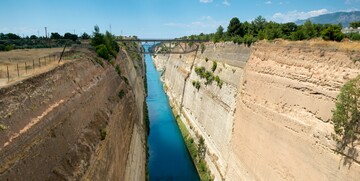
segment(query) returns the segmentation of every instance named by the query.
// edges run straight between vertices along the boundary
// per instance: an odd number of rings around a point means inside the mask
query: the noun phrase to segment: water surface
[[[146,99],[149,111],[150,127],[150,133],[148,139],[150,157],[149,158],[149,173],[151,181],[163,180],[182,181],[199,181],[199,176],[188,152],[180,131],[178,127],[173,114],[169,105],[168,97],[165,95],[159,73],[155,68],[152,59],[150,55],[145,55],[145,62],[147,67],[147,71],[146,73],[147,77],[148,95]]]

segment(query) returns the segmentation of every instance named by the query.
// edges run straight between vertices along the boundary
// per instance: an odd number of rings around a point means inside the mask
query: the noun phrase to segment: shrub
[[[223,83],[223,81],[218,77],[220,76],[216,76],[215,79],[216,83],[217,81],[217,85],[221,90]]]
[[[193,81],[192,84],[197,90],[199,90],[201,86],[200,82],[198,81]]]
[[[107,60],[110,60],[111,56],[115,58],[116,58],[117,52],[119,52],[119,46],[115,40],[115,37],[107,31],[106,31],[105,35],[101,34],[98,26],[96,25],[94,28],[93,37],[91,40],[91,45],[95,47],[99,56]]]
[[[5,47],[5,51],[9,51],[14,49],[14,45],[6,45]]]
[[[250,35],[246,34],[243,39],[243,43],[247,45],[248,46],[252,46],[250,45],[258,40],[252,35]]]
[[[217,67],[217,63],[218,62],[214,61],[213,62],[212,69],[211,67],[212,72],[216,72],[215,71]]]
[[[201,159],[202,161],[205,157],[206,150],[205,141],[203,137],[200,137],[198,145],[198,149],[199,161],[199,163]]]
[[[128,86],[129,84],[129,83],[128,79],[124,76],[122,76],[122,78],[125,82]]]
[[[335,135],[332,136],[338,143],[338,149],[341,150],[345,149],[347,145],[354,143],[358,138],[360,130],[360,113],[359,109],[360,101],[359,96],[360,98],[360,74],[358,77],[346,83],[341,89],[340,93],[337,98],[336,107],[333,111],[333,115],[332,120],[334,127]]]
[[[121,75],[121,70],[119,65],[116,65],[115,70],[120,77]]]
[[[115,66],[115,61],[113,60],[109,62],[111,63],[110,64],[113,66]]]
[[[343,33],[341,31],[341,27],[336,25],[332,25],[328,27],[321,32],[321,35],[324,40],[339,41],[340,41],[345,37]]]
[[[205,45],[203,44],[201,44],[201,53],[204,53],[205,49]]]
[[[195,70],[196,74],[202,78],[204,78],[204,75],[206,71],[205,67],[195,67]]]
[[[96,47],[96,51],[99,57],[101,57],[107,60],[108,60],[110,59],[109,52],[107,48],[104,44],[102,44],[97,46]]]
[[[0,130],[6,130],[7,128],[8,127],[2,124],[0,124]]]
[[[244,42],[242,37],[238,36],[236,36],[232,38],[233,43],[240,44],[242,44]]]
[[[124,90],[121,90],[118,94],[118,96],[121,100],[125,95],[125,94]]]
[[[206,57],[205,60],[207,63],[209,59]]]
[[[206,80],[205,85],[208,85],[212,83],[214,79],[214,74],[213,76],[212,72],[208,71],[206,71],[204,75],[204,77]]]
[[[188,44],[190,48],[192,47],[194,43],[193,42],[189,42]]]
[[[352,34],[347,34],[347,37],[352,40],[360,40],[360,34],[358,33],[350,33]]]
[[[106,134],[106,129],[104,128],[102,128],[99,130],[100,134],[100,140],[104,140],[106,138],[107,132]]]
[[[95,58],[95,61],[100,65],[103,67],[104,67],[103,61],[101,59]]]

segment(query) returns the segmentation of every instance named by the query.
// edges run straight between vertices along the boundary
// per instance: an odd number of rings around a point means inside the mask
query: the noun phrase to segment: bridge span
[[[140,53],[147,54],[184,54],[193,52],[198,50],[200,42],[201,43],[209,42],[209,40],[199,40],[179,39],[152,39],[154,38],[146,39],[138,39],[132,38],[134,39],[124,39],[116,40],[117,42],[128,43],[134,42],[137,43],[142,43],[146,44],[149,43],[153,43],[153,45],[148,49]],[[176,46],[179,46],[180,48],[175,49]]]

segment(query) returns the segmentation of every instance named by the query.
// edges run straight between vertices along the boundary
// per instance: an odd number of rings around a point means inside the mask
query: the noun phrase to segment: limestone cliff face
[[[292,43],[279,41],[272,43],[261,42],[251,48],[241,46],[230,43],[210,44],[206,45],[205,51],[180,56],[175,54],[169,57],[158,55],[155,59],[158,68],[165,68],[164,78],[165,84],[169,97],[194,136],[203,136],[208,148],[206,160],[216,180],[356,180],[360,175],[359,158],[351,159],[351,165],[345,164],[345,158],[334,152],[335,144],[331,137],[332,125],[329,121],[336,97],[341,86],[348,80],[360,74],[360,64],[351,60],[359,56],[359,50],[347,49],[344,44],[316,42],[304,42]],[[207,70],[211,70],[212,62],[216,60],[218,65],[214,74],[219,76],[224,82],[222,89],[214,83],[205,87],[204,82],[194,71],[195,67],[204,66]],[[199,91],[192,85],[192,81],[201,81],[201,86]]]
[[[0,180],[128,180],[145,180],[146,144],[142,109],[144,98],[143,81],[141,81],[144,74],[143,69],[135,69],[133,60],[127,58],[125,51],[120,53],[115,63],[121,63],[122,75],[128,79],[128,83],[117,74],[113,66],[105,62],[102,66],[95,61],[97,58],[95,54],[85,49],[79,49],[77,53],[81,55],[81,58],[70,63],[65,64],[49,72],[27,80],[7,88],[0,89],[1,124],[6,126],[6,130],[0,130]],[[117,96],[121,90],[125,93],[123,97]]]
[[[182,110],[180,115],[190,131],[195,136],[201,136],[205,139],[208,148],[206,160],[216,178],[224,178],[226,170],[230,147],[231,136],[236,105],[237,88],[243,75],[243,69],[250,53],[250,48],[230,43],[224,43],[220,44],[208,44],[203,51],[199,50],[185,55],[157,55],[154,60],[158,69],[165,70],[163,76],[168,95],[176,111]],[[205,79],[201,79],[195,72],[195,67],[205,67],[206,71],[211,71],[214,60],[217,62],[217,67],[213,74],[219,76],[223,84],[221,89],[214,81],[211,85],[205,86]],[[192,84],[193,80],[201,82],[201,86],[198,91]]]

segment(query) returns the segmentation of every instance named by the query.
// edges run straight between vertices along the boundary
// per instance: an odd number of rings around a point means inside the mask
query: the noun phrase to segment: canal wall
[[[359,56],[359,50],[352,51],[354,46],[346,43],[334,43],[318,41],[297,42],[277,41],[273,42],[260,42],[250,48],[232,43],[207,43],[196,52],[183,55],[154,55],[154,62],[159,71],[163,71],[164,88],[168,95],[174,110],[179,113],[181,119],[195,138],[204,137],[207,148],[205,160],[216,180],[356,180],[360,175],[359,158],[348,153],[342,155],[335,153],[336,144],[332,139],[333,127],[330,120],[337,96],[342,85],[347,81],[360,73],[360,64],[353,61],[353,57]],[[219,77],[221,86],[215,80],[210,84],[205,85],[206,79],[201,77],[198,72],[201,67]],[[212,72],[215,60],[217,68]],[[196,87],[197,81],[201,87]]]
[[[145,95],[143,82],[144,70],[143,61],[132,60],[125,50],[120,50],[116,60],[111,64],[99,58],[94,51],[83,48],[74,49],[77,58],[73,61],[60,66],[51,71],[23,81],[11,86],[0,89],[0,122],[2,126],[0,133],[0,180],[55,180],[145,180],[146,150],[146,133],[143,122],[143,104]],[[116,64],[121,68],[121,77],[115,69]]]

